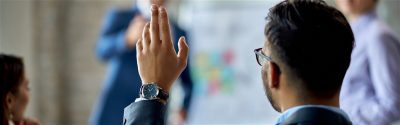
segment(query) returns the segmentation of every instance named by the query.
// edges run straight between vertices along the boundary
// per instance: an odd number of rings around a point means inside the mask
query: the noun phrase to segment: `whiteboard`
[[[192,76],[194,79],[194,95],[188,121],[188,124],[275,124],[279,115],[270,105],[264,93],[261,77],[261,68],[256,62],[253,49],[262,47],[264,43],[264,28],[269,7],[275,5],[276,1],[224,1],[207,2],[198,0],[198,1],[189,2],[192,6],[187,10],[191,13],[186,12],[187,16],[191,18],[188,24],[191,53],[189,62],[192,69]]]

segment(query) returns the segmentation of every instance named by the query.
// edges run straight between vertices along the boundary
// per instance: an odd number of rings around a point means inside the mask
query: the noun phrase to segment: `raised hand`
[[[164,7],[159,7],[156,5],[152,5],[151,10],[152,13],[151,22],[146,24],[143,31],[142,38],[138,40],[137,45],[137,58],[139,73],[143,84],[154,82],[158,84],[158,86],[168,92],[174,82],[186,67],[189,49],[184,37],[180,37],[178,46],[179,50],[178,55],[175,51],[170,31],[168,15]]]

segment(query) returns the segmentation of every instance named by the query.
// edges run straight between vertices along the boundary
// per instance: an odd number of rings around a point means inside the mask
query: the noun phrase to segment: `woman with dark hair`
[[[28,81],[25,75],[25,72],[23,62],[21,58],[9,55],[0,54],[0,99],[1,103],[0,112],[0,119],[1,125],[39,125],[40,123],[36,120],[25,118],[24,115],[25,110],[29,101],[29,92]]]

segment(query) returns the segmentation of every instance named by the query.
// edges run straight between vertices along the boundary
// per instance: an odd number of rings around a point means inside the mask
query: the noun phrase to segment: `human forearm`
[[[173,83],[186,67],[188,55],[188,47],[184,38],[179,39],[179,50],[178,55],[175,51],[172,43],[168,19],[166,10],[155,5],[152,5],[152,14],[151,23],[146,24],[141,39],[136,44],[137,59],[139,74],[143,83],[141,92],[145,94],[143,90],[148,90],[149,93],[156,89],[146,89],[146,86],[150,87],[156,85],[160,88],[168,93]],[[165,105],[154,98],[150,100],[144,100],[133,103],[125,109],[124,118],[124,124],[138,124],[142,125],[164,124]]]

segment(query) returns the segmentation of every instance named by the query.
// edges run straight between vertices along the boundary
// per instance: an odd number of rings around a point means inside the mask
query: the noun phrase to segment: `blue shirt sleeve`
[[[396,39],[394,35],[386,32],[382,32],[375,35],[372,40],[367,46],[367,54],[369,57],[369,68],[371,72],[371,78],[374,88],[375,92],[375,97],[370,97],[370,99],[364,104],[369,106],[369,110],[373,111],[367,114],[375,118],[368,120],[375,120],[375,123],[388,124],[388,122],[394,121],[400,117],[400,79],[400,42]],[[365,109],[359,109],[362,110],[367,110]]]
[[[102,29],[96,48],[96,53],[98,58],[103,61],[106,62],[112,58],[120,55],[129,50],[131,50],[126,46],[125,41],[125,33],[127,29],[129,26],[131,20],[133,19],[137,12],[133,10],[123,10],[111,9],[107,14]]]

